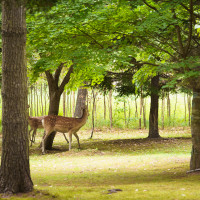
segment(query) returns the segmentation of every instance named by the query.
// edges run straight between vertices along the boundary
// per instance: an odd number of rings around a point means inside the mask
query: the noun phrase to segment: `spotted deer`
[[[36,142],[35,141],[35,137],[37,129],[43,129],[42,122],[43,117],[30,117],[29,115],[28,119],[28,123],[30,127],[29,134],[30,139],[31,143],[31,145],[32,147],[32,143]],[[33,130],[33,132],[31,137],[31,133]]]
[[[35,138],[37,129],[42,129],[44,128],[42,124],[42,119],[46,116],[36,117],[30,117],[29,115],[28,119],[28,123],[31,129],[29,131],[29,135],[31,143],[30,147],[31,146],[33,145],[31,144],[35,142]],[[63,132],[64,137],[67,142],[68,144],[69,142],[64,133]],[[31,131],[33,131],[32,135],[31,136]]]
[[[42,140],[42,152],[44,155],[45,151],[45,142],[47,138],[53,131],[57,131],[63,133],[67,133],[68,131],[69,137],[69,150],[71,150],[72,137],[72,133],[76,138],[78,143],[79,149],[80,147],[79,138],[77,134],[78,130],[83,126],[84,126],[87,120],[88,116],[88,109],[84,107],[82,117],[78,118],[70,117],[66,117],[54,115],[45,116],[42,120],[42,122],[44,129],[44,136]]]

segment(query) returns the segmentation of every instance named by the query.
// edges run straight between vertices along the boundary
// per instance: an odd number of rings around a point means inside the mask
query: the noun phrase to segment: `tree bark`
[[[192,148],[190,164],[190,168],[191,170],[200,169],[200,122],[199,124],[200,118],[200,89],[198,90],[194,90],[193,92],[192,109],[191,125],[192,143]]]
[[[27,78],[26,57],[25,53],[26,43],[26,32],[25,9],[25,5],[22,1],[8,0],[2,2],[2,29],[3,49],[2,72],[2,97],[3,101],[2,110],[2,124],[3,126],[2,131],[3,135],[2,146],[1,167],[0,174],[0,192],[12,193],[25,192],[31,191],[33,189],[33,185],[30,174],[29,157],[28,125],[27,119],[28,111],[28,101]]]
[[[149,134],[148,138],[158,138],[160,137],[158,129],[158,109],[159,97],[158,93],[159,87],[159,77],[158,75],[154,77],[153,77],[151,81],[151,103],[150,107],[149,124]]]
[[[75,117],[79,117],[79,118],[81,117],[83,113],[82,114],[83,110],[84,106],[85,108],[86,103],[87,93],[87,89],[80,87],[78,90],[77,97],[76,106],[74,115]]]

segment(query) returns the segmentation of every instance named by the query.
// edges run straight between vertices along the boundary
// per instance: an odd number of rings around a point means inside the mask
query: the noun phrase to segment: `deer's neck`
[[[82,123],[86,123],[88,117],[88,113],[87,109],[83,109],[83,113],[81,118],[80,118],[82,122]]]

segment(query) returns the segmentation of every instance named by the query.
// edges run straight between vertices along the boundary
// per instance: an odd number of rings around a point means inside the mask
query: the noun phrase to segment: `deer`
[[[77,134],[80,128],[84,126],[88,118],[88,109],[86,106],[83,110],[83,112],[82,117],[78,118],[72,117],[66,117],[54,115],[50,115],[46,116],[42,119],[42,123],[44,128],[44,135],[42,141],[42,154],[45,154],[45,142],[47,138],[53,131],[57,131],[63,133],[63,134],[68,132],[69,136],[69,151],[71,150],[72,136],[73,135],[76,137],[78,144],[80,150],[80,145],[79,138]]]
[[[42,122],[43,116],[41,117],[30,117],[29,115],[28,119],[28,123],[30,127],[29,134],[30,139],[31,143],[30,147],[31,146],[33,145],[31,144],[35,142],[35,137],[37,129],[43,129]],[[33,130],[32,137],[31,139],[31,133]]]
[[[29,131],[29,135],[31,143],[30,147],[31,146],[33,145],[31,144],[35,142],[35,137],[37,129],[42,129],[44,128],[42,124],[42,119],[46,116],[36,117],[30,117],[29,115],[28,119],[28,123],[31,129]],[[64,133],[63,132],[64,137],[67,142],[68,144],[69,142]],[[32,135],[32,139],[31,136],[31,131],[33,131]]]

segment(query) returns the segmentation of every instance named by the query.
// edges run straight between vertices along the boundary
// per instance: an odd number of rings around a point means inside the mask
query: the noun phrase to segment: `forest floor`
[[[78,145],[75,137],[73,137],[72,151],[68,151],[68,146],[62,134],[56,134],[53,147],[57,150],[49,151],[44,155],[41,154],[41,150],[37,148],[41,141],[42,134],[40,132],[36,138],[36,142],[30,149],[30,159],[31,175],[34,185],[34,191],[26,194],[19,194],[12,196],[1,196],[2,198],[17,199],[69,200],[89,200],[102,199],[106,200],[115,199],[119,200],[123,199],[144,200],[180,200],[184,199],[191,200],[200,200],[199,182],[200,174],[196,174],[186,173],[189,169],[191,146],[191,136],[189,128],[176,127],[160,131],[161,138],[157,139],[147,139],[148,134],[148,130],[129,130],[109,129],[95,130],[93,139],[89,139],[91,130],[80,130],[78,133],[81,145],[81,150],[77,149]]]

